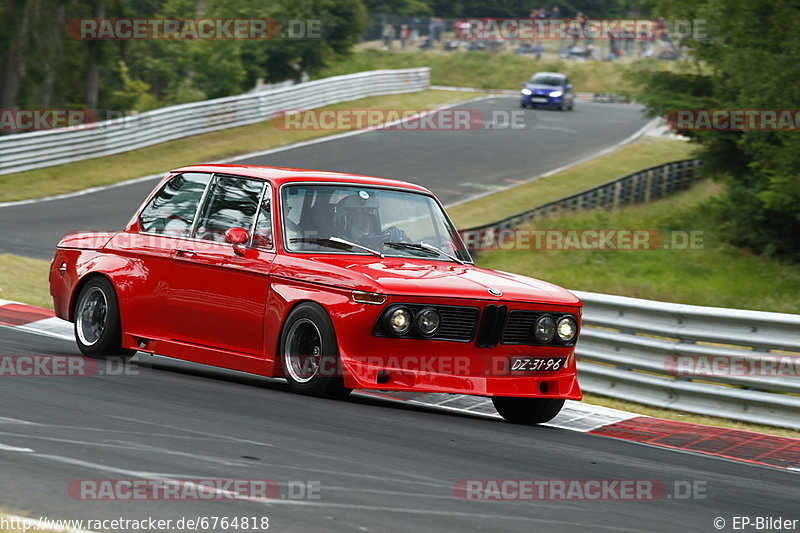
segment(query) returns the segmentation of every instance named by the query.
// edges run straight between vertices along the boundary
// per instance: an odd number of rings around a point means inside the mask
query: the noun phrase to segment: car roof
[[[427,188],[404,181],[346,173],[318,170],[252,165],[210,164],[201,164],[182,167],[175,169],[171,173],[188,172],[209,172],[229,174],[260,179],[270,180],[277,187],[288,182],[341,182],[365,185],[402,188],[432,194]]]
[[[542,75],[546,75],[560,77],[565,78],[566,76],[565,74],[554,72],[537,72],[532,75],[533,76]]]

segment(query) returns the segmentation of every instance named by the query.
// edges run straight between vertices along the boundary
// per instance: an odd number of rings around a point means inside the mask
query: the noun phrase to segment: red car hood
[[[283,275],[308,281],[385,294],[534,302],[568,305],[578,305],[581,301],[570,292],[553,284],[514,274],[444,261],[430,261],[401,258],[374,258],[362,256],[346,257],[332,255],[292,260],[290,265],[276,265],[275,274],[282,275],[284,268],[288,268]],[[503,295],[497,296],[490,294],[489,289],[499,290]]]

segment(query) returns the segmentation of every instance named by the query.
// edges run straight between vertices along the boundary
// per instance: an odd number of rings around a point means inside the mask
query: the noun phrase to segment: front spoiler
[[[380,390],[462,394],[485,396],[495,396],[557,398],[576,400],[582,400],[582,394],[575,371],[540,373],[515,374],[508,376],[475,376],[446,374],[426,371],[402,369],[365,364],[343,357],[345,384],[348,388]]]

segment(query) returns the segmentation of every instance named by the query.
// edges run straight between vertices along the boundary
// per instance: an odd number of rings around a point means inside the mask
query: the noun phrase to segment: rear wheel
[[[281,338],[281,352],[284,375],[293,391],[298,393],[329,398],[344,398],[352,391],[344,386],[340,361],[338,355],[338,347],[332,322],[326,312],[318,304],[304,303],[296,307],[289,315],[286,321]]]
[[[547,422],[551,420],[559,413],[563,406],[565,399],[546,398],[492,397],[492,401],[497,411],[503,418],[509,422],[520,424],[539,424]]]
[[[97,357],[105,357],[109,356],[128,358],[136,352],[123,348],[121,343],[122,335],[119,308],[116,293],[112,284],[107,278],[98,276],[91,279],[82,287],[76,302],[74,312],[74,328],[76,341],[80,350],[83,354]]]

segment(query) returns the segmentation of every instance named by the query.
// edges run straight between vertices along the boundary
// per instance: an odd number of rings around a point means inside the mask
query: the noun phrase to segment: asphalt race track
[[[0,504],[4,509],[34,517],[66,519],[171,519],[209,517],[268,517],[271,531],[486,531],[490,532],[627,531],[716,531],[713,520],[722,517],[731,531],[734,516],[799,518],[800,487],[797,473],[664,449],[550,427],[522,427],[476,415],[451,414],[362,396],[336,402],[290,394],[286,383],[140,354],[125,368],[101,361],[99,374],[80,377],[3,377],[0,385]],[[340,170],[411,179],[429,186],[448,203],[551,170],[620,142],[646,124],[636,107],[580,103],[574,113],[527,111],[537,117],[527,131],[405,132],[378,131],[254,158],[247,162]],[[74,229],[116,228],[125,223],[154,183],[146,182],[73,198],[0,209],[0,250],[36,257],[49,257],[58,238]],[[79,479],[269,479],[280,485],[280,495],[268,501],[84,501],[67,489]],[[667,492],[654,500],[627,501],[466,501],[453,495],[456,484],[464,479],[641,480],[663,485]],[[0,355],[79,355],[74,343],[0,325]],[[515,99],[495,98],[467,105],[483,109],[517,109]],[[675,489],[676,484],[703,487],[687,499]],[[291,488],[313,487],[313,497],[292,498]]]
[[[573,112],[519,109],[516,98],[496,97],[458,106],[484,118],[485,123],[467,131],[374,131],[256,157],[242,159],[236,162],[343,171],[408,180],[428,186],[447,204],[506,187],[595,154],[622,141],[639,130],[647,123],[639,107],[628,105],[579,103]],[[46,202],[0,208],[0,251],[39,258],[50,258],[55,245],[64,234],[80,230],[120,229],[125,224],[153,187],[152,180],[80,196]],[[522,116],[520,123],[525,129],[501,129],[502,121]]]
[[[273,531],[545,531],[713,531],[713,519],[744,515],[796,517],[800,490],[794,473],[650,447],[565,430],[516,426],[500,421],[462,415],[452,415],[361,398],[341,402],[302,397],[289,392],[285,383],[140,355],[130,364],[127,375],[79,377],[4,378],[0,417],[0,457],[2,476],[0,499],[5,506],[35,517],[161,519],[204,516],[268,516]],[[706,499],[661,498],[655,501],[467,501],[454,497],[454,485],[462,479],[617,480],[650,480],[665,484],[669,493],[676,482],[701,483]],[[69,483],[81,479],[162,479],[171,478],[273,479],[287,498],[268,502],[80,501],[67,494]],[[2,328],[3,354],[78,355],[73,343]],[[289,499],[288,484],[318,486],[318,499]]]

